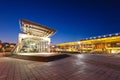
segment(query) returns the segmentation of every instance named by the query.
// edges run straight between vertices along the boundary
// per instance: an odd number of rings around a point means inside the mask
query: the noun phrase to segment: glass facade
[[[120,32],[119,35],[114,35],[110,36],[112,35],[108,36],[106,34],[106,38],[105,36],[103,37],[104,36],[99,37],[84,39],[79,41],[79,44],[78,41],[74,42],[69,42],[58,44],[56,46],[55,51],[59,51],[57,52],[61,51],[60,52],[64,51],[69,52],[67,51],[74,52],[78,52],[82,53],[86,52],[95,53],[102,53],[107,54],[105,53],[115,54],[113,53],[117,54],[115,53],[120,53]],[[72,47],[73,45],[77,47]],[[69,45],[68,47],[66,46]]]
[[[35,38],[37,39],[33,38],[24,38],[26,39],[22,39],[20,46],[19,52],[22,53],[38,53],[45,52],[49,52],[48,47],[49,49],[49,42],[46,40],[42,39],[39,39]]]
[[[56,30],[53,29],[48,27],[34,22],[24,19],[20,19],[20,24],[21,32],[23,33],[19,33],[17,45],[16,46],[12,52],[14,53],[12,54],[19,54],[21,55],[25,53],[29,53],[26,55],[29,55],[31,53],[50,53],[50,36],[54,33],[55,33]]]
[[[20,32],[19,36],[18,41],[16,48],[13,53],[17,54],[21,54],[21,55],[25,53],[49,53],[50,51],[50,38],[42,37],[33,36],[28,34],[21,34]]]

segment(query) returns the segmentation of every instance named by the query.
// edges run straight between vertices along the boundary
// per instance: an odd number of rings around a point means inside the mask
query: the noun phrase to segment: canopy
[[[54,33],[57,31],[53,29],[48,27],[34,22],[24,19],[20,19],[20,25],[22,33],[31,35],[35,36],[44,37],[49,37]]]

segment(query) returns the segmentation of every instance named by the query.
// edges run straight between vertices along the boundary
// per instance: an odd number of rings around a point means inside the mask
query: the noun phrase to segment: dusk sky
[[[84,38],[92,37],[101,35],[115,33],[120,32],[120,1],[118,0],[0,0],[0,40],[2,40],[2,42],[17,42],[18,34],[19,33],[20,33],[19,23],[19,19],[22,18],[23,18],[42,24],[48,26],[57,30],[57,31],[52,37],[52,41],[54,44],[59,43],[71,41],[76,41],[81,39]]]

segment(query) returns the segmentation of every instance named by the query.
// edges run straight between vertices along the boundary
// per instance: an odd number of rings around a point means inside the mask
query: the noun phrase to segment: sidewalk
[[[28,61],[30,60],[17,59],[9,57],[0,57],[0,80],[120,80],[120,61],[120,57],[115,57],[114,55],[112,59],[111,56],[91,55],[81,54],[79,55],[71,55],[71,57],[69,57],[62,59],[54,61],[48,62]],[[111,65],[112,64],[113,64],[117,65],[113,67]],[[108,63],[112,62],[109,65]],[[104,60],[104,64],[103,62]]]
[[[6,53],[0,52],[0,57],[7,56],[11,54],[11,52],[4,52]]]

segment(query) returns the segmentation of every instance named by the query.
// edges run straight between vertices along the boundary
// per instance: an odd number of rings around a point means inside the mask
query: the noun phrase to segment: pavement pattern
[[[72,56],[66,58],[54,61],[48,62],[44,62],[34,61],[19,59],[8,57],[0,57],[0,80],[120,80],[120,55],[116,55],[98,54],[69,54]]]

